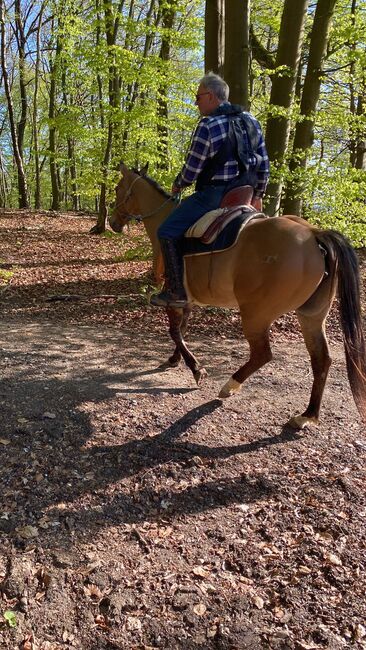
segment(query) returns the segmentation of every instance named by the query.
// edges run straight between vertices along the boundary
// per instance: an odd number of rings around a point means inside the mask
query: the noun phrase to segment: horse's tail
[[[362,419],[366,422],[366,349],[362,323],[360,291],[360,275],[357,256],[354,250],[346,238],[341,234],[332,230],[318,231],[314,232],[317,242],[324,247],[328,253],[326,263],[329,272],[337,283],[340,320],[342,329],[348,377],[354,399]]]

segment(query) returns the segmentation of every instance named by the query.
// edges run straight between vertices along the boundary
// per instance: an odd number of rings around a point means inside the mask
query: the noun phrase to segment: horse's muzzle
[[[114,232],[121,233],[123,229],[123,225],[117,220],[113,214],[109,217],[108,216],[108,221],[110,226]]]

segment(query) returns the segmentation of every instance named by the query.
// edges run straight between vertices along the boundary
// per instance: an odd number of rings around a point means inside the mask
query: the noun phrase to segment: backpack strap
[[[240,106],[228,104],[223,104],[210,116],[222,115],[226,115],[229,123],[228,128],[228,136],[220,148],[212,158],[207,161],[196,182],[196,189],[200,189],[209,183],[220,167],[224,166],[228,159],[233,158],[238,161],[239,171],[240,175],[248,172],[250,168],[248,161],[248,157],[254,156],[256,160],[256,165],[253,171],[257,170],[261,162],[262,158],[256,153],[259,140],[259,136],[255,125],[248,115]],[[243,136],[244,129],[247,135],[248,149],[244,149]]]

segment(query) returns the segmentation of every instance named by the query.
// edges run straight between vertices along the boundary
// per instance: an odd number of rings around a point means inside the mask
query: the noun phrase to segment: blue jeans
[[[167,218],[160,226],[157,232],[159,239],[178,239],[183,237],[186,230],[208,211],[218,208],[224,194],[228,189],[228,185],[223,184],[215,186],[206,186],[201,190],[195,192],[181,203]]]

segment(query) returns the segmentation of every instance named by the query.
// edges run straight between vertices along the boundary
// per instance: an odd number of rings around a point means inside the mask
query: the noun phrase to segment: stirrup
[[[188,306],[188,302],[186,298],[180,298],[175,296],[171,294],[167,291],[162,291],[161,293],[153,294],[150,298],[150,305],[160,307],[164,307],[183,308]]]

